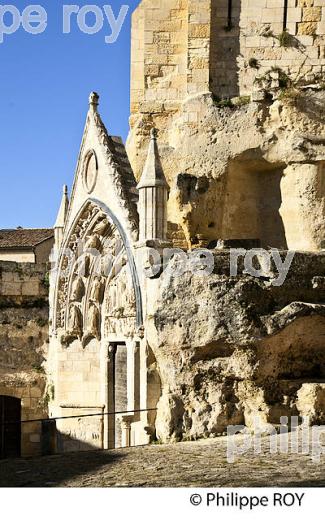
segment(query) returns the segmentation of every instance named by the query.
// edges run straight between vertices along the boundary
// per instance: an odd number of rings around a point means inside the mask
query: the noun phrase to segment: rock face
[[[324,424],[325,416],[324,410],[325,410],[325,384],[315,383],[310,384],[304,383],[298,393],[297,408],[302,415],[309,418],[310,424]]]
[[[162,164],[171,189],[168,208],[170,238],[176,239],[172,233],[173,225],[183,233],[183,243],[188,247],[198,244],[205,245],[216,238],[227,239],[239,239],[258,238],[263,246],[305,250],[319,250],[324,237],[324,188],[323,184],[325,129],[324,123],[325,107],[325,93],[311,89],[297,91],[296,99],[280,99],[268,102],[250,103],[242,106],[222,107],[215,103],[211,94],[201,95],[184,101],[179,112],[167,119],[159,135],[161,142],[166,144],[160,147]],[[157,122],[155,118],[149,119],[146,114],[141,114],[129,137],[128,149],[135,172],[139,173],[142,169],[150,125]],[[197,123],[188,123],[188,114],[198,113]]]
[[[191,439],[219,434],[225,431],[228,425],[241,424],[253,428],[257,416],[262,425],[279,424],[281,416],[308,415],[314,423],[323,419],[323,385],[317,384],[325,378],[324,340],[325,320],[324,291],[313,291],[313,277],[325,277],[325,255],[296,254],[286,281],[282,287],[274,287],[269,281],[250,277],[242,272],[236,277],[228,277],[229,252],[215,253],[215,272],[207,278],[188,273],[182,277],[175,278],[167,274],[162,275],[159,297],[149,325],[151,338],[155,338],[151,345],[159,366],[162,388],[162,396],[159,402],[156,425],[158,438],[164,441],[171,439]]]

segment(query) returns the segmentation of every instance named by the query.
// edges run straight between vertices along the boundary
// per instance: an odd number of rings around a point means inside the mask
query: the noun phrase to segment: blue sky
[[[44,0],[38,2],[47,10],[48,24],[44,33],[37,35],[27,34],[22,27],[15,33],[4,37],[4,41],[0,46],[0,215],[0,228],[31,227],[51,227],[54,223],[64,182],[71,187],[88,105],[88,94],[95,89],[100,95],[100,112],[110,134],[126,137],[128,132],[130,69],[130,36],[131,14],[140,0],[103,0],[99,2],[79,0]],[[105,44],[105,37],[111,33],[106,19],[102,30],[92,36],[81,32],[72,17],[71,34],[62,34],[62,13],[64,4],[88,5],[95,4],[100,7],[110,4],[116,17],[124,3],[130,8],[118,39],[114,44]],[[22,12],[25,7],[38,1],[13,0],[6,3],[16,6]],[[8,16],[6,23],[12,23]],[[88,22],[93,23],[90,15]]]

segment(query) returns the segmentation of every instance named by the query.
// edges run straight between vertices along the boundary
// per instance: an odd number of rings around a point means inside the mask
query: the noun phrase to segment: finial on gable
[[[65,227],[67,216],[69,204],[68,189],[67,185],[63,185],[63,192],[60,206],[55,225],[54,224],[55,242],[55,246],[58,250],[60,248],[63,238],[64,227]]]
[[[91,93],[89,97],[89,104],[91,108],[93,108],[94,111],[97,111],[97,109],[99,102],[99,95],[95,92],[91,92]]]

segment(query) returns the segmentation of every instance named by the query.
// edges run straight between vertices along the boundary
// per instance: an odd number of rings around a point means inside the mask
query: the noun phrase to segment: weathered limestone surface
[[[297,397],[298,395],[297,407],[300,413],[310,418],[310,424],[323,424],[325,419],[325,403],[324,399],[325,395],[325,385],[319,383],[311,384],[305,383],[298,392]]]
[[[165,273],[161,278],[159,293],[147,323],[150,345],[157,360],[162,388],[162,396],[159,401],[156,425],[157,437],[163,441],[200,438],[223,433],[229,424],[241,424],[253,429],[256,416],[262,424],[279,424],[281,416],[309,415],[314,423],[321,423],[323,416],[324,385],[325,371],[324,347],[325,323],[324,289],[313,290],[314,277],[325,278],[325,255],[296,254],[286,281],[281,288],[270,284],[275,273],[267,274],[264,279],[256,279],[241,272],[237,277],[229,278],[229,252],[215,253],[215,271],[209,278],[188,273],[178,279]]]
[[[46,358],[48,345],[48,278],[46,265],[24,264],[12,262],[0,262],[0,395],[13,397],[21,399],[21,420],[39,419],[47,416],[47,392],[44,362]],[[23,456],[41,455],[41,422],[23,424],[21,431],[21,450]]]
[[[136,176],[142,169],[148,143],[148,135],[151,124],[158,125],[159,131],[161,160],[165,174],[171,188],[168,206],[168,220],[182,229],[185,246],[198,244],[207,245],[212,239],[259,238],[263,246],[308,250],[319,250],[324,234],[324,186],[321,181],[324,164],[324,135],[325,96],[323,91],[311,88],[299,92],[294,100],[281,99],[268,103],[254,103],[234,108],[217,106],[209,94],[186,100],[178,113],[163,121],[154,115],[139,114],[139,121],[129,135],[128,150]]]

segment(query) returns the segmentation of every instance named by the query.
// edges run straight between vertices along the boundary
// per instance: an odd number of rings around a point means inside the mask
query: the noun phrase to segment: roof
[[[0,229],[0,249],[32,249],[39,244],[45,241],[54,237],[54,233],[53,229],[25,229],[20,228],[16,229]]]

